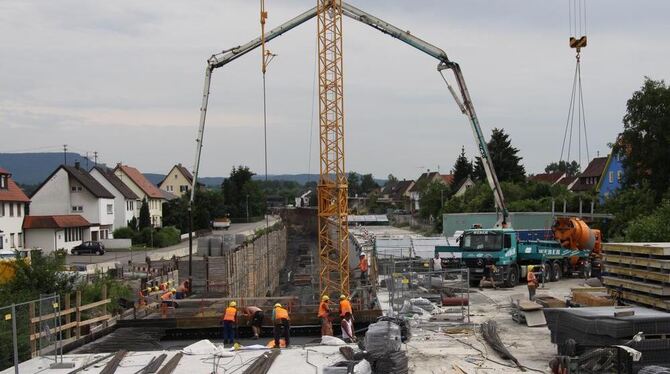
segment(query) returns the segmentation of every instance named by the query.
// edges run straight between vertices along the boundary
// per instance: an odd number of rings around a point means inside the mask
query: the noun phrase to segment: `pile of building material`
[[[615,300],[607,293],[607,289],[604,287],[580,287],[571,289],[571,300],[572,304],[586,307],[607,306],[615,306]]]
[[[399,325],[389,321],[382,321],[369,325],[365,337],[365,349],[367,353],[366,359],[370,362],[374,373],[386,373],[401,374],[408,373],[408,360],[404,351],[401,351],[401,329]]]
[[[551,342],[557,345],[559,354],[566,356],[578,356],[589,349],[619,345],[625,345],[641,352],[642,356],[641,360],[635,364],[636,367],[646,365],[670,365],[670,357],[667,353],[670,349],[670,341],[667,337],[670,333],[670,314],[642,307],[628,307],[624,308],[606,307],[591,307],[589,308],[568,308],[544,309],[547,325],[551,332]],[[641,334],[645,338],[639,341],[635,341],[634,337]]]
[[[649,306],[670,312],[670,243],[608,243],[603,245],[604,256],[603,254],[605,276],[603,276],[603,281],[612,296],[626,302]]]

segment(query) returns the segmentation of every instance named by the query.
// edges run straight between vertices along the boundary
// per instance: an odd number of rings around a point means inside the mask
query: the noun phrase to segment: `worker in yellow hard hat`
[[[281,303],[276,303],[273,308],[272,319],[274,326],[274,338],[275,348],[280,348],[280,336],[283,336],[285,345],[285,347],[289,347],[290,333],[289,335],[290,325],[290,320],[288,311],[282,307]]]
[[[340,308],[339,313],[340,311],[340,317],[344,317],[347,312],[353,314],[352,308],[350,303],[346,296],[343,293],[340,297]]]
[[[539,284],[537,278],[533,272],[534,268],[532,265],[529,265],[527,269],[527,280],[529,295],[529,300],[533,301],[535,298],[535,291]]]
[[[231,301],[228,307],[226,308],[222,317],[223,337],[224,345],[229,343],[233,345],[235,338],[235,329],[237,322],[237,304],[235,301]]]
[[[330,312],[329,301],[330,299],[328,295],[323,295],[320,303],[318,312],[318,316],[321,320],[321,336],[332,336],[333,334],[332,327],[332,323],[330,317]]]
[[[167,317],[168,309],[169,307],[173,306],[173,301],[172,301],[176,292],[176,290],[172,289],[174,290],[169,290],[164,293],[160,296],[161,300],[161,310],[162,318],[166,318]]]

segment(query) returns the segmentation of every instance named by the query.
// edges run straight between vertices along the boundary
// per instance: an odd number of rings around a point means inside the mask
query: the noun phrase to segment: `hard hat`
[[[229,304],[230,307],[236,307],[237,305],[237,303],[235,301],[231,301]]]
[[[360,257],[365,257],[365,253],[361,252],[359,256]]]
[[[172,293],[176,293],[176,289],[174,288],[172,288],[171,291]]]
[[[533,270],[533,266],[531,265],[529,265],[527,269],[528,269],[529,272]]]
[[[340,299],[342,300],[346,299],[346,297],[343,293],[341,296],[340,294]]]
[[[322,297],[322,301],[328,301],[330,299],[328,295],[323,295]]]
[[[158,286],[154,286],[153,289],[154,291],[158,291],[159,289],[159,287]]]
[[[277,303],[273,306],[276,307],[281,307],[283,306],[279,303]]]
[[[148,293],[149,293],[153,290],[151,289],[153,288],[149,287],[144,290]]]

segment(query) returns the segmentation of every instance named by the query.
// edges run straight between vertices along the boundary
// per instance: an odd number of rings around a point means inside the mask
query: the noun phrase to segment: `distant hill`
[[[63,153],[55,152],[47,153],[0,153],[0,166],[6,169],[11,173],[14,180],[23,185],[37,185],[41,183],[60,165],[64,163]],[[77,153],[67,152],[67,164],[72,165],[78,160],[84,168],[88,164],[89,168],[95,165],[93,161]]]

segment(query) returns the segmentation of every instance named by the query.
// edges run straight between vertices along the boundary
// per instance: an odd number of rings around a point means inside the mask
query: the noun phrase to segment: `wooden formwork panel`
[[[605,272],[609,274],[625,275],[630,277],[634,277],[653,281],[666,283],[670,284],[670,273],[663,272],[650,270],[646,269],[641,269],[628,267],[624,267],[610,264],[605,264]]]
[[[603,254],[603,259],[606,263],[605,266],[607,267],[609,263],[617,264],[632,265],[656,268],[666,270],[670,270],[670,259],[666,260],[653,258],[636,257],[625,255],[619,255],[608,253]]]
[[[610,252],[621,252],[642,255],[667,256],[670,260],[670,243],[603,243],[603,250],[605,253]]]
[[[670,300],[661,299],[650,295],[641,294],[623,290],[625,291],[620,292],[622,299],[635,303],[650,306],[668,311],[670,311]],[[609,292],[615,298],[618,291],[610,289]]]
[[[615,288],[622,287],[626,289],[637,291],[660,296],[670,296],[670,285],[666,284],[658,284],[641,282],[627,279],[620,278],[609,276],[603,276],[603,283],[608,286]]]

